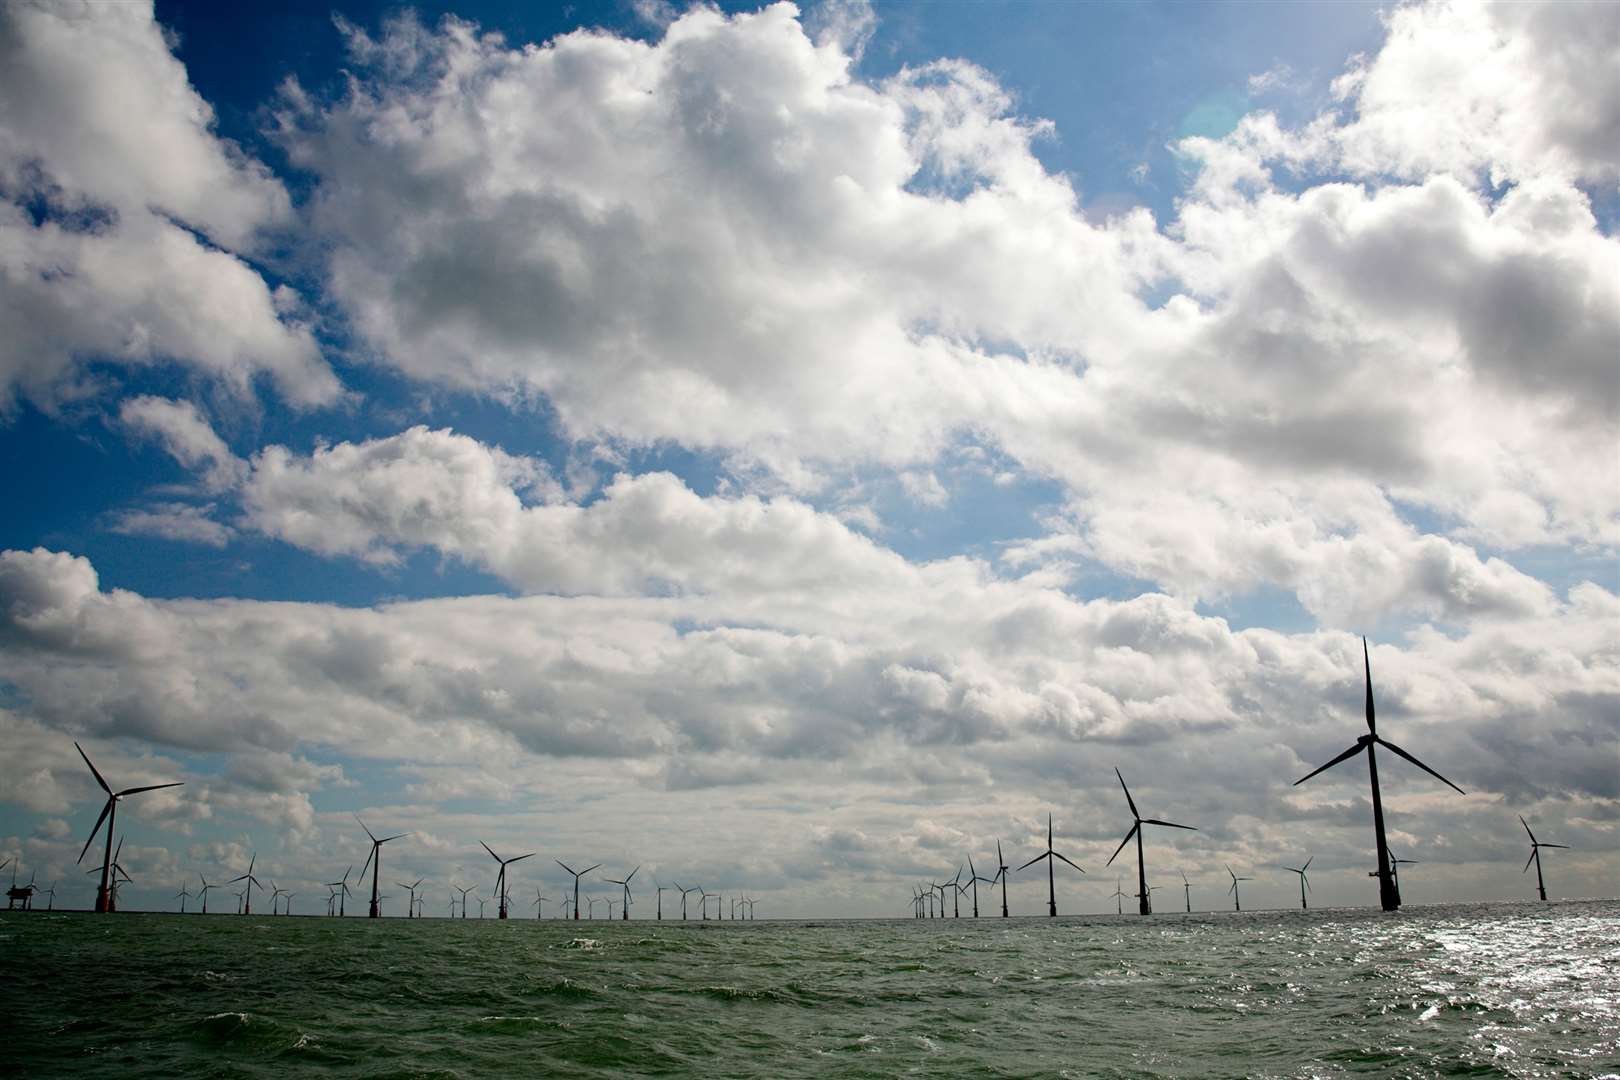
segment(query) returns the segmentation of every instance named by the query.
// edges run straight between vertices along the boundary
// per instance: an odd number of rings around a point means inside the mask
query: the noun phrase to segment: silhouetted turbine
[[[1142,825],[1154,825],[1196,831],[1195,828],[1157,819],[1145,819],[1141,818],[1122,776],[1116,766],[1116,775],[1119,779],[1134,819],[1132,828],[1128,832],[1105,866],[1112,863],[1114,859],[1134,835],[1137,840],[1137,845],[1139,880],[1139,914],[1145,915],[1151,914],[1151,890],[1147,887],[1143,852]]]
[[[115,910],[112,897],[111,869],[114,825],[117,801],[132,794],[176,786],[183,786],[183,782],[177,782],[137,787],[114,792],[76,741],[76,747],[100,786],[107,794],[108,798],[77,861],[81,863],[90,843],[94,838],[103,820],[107,820],[107,835],[104,853],[104,861],[94,910],[99,913]]]
[[[211,884],[207,882],[205,877],[199,873],[199,877],[202,884],[199,893],[201,900],[201,914],[207,914],[207,894],[209,890],[222,887],[217,884]]]
[[[1122,887],[1122,877],[1116,879],[1116,892],[1110,896],[1116,899],[1116,915],[1122,915],[1122,903],[1123,899],[1127,894],[1124,893]]]
[[[1538,894],[1544,903],[1548,898],[1545,889],[1539,852],[1542,848],[1569,849],[1567,845],[1537,841],[1524,818],[1520,814],[1520,820],[1532,843],[1532,851],[1530,857],[1521,873],[1527,872],[1532,861],[1537,869]]]
[[[387,842],[410,835],[410,833],[393,835],[379,840],[370,831],[356,813],[355,818],[371,840],[372,848],[362,869],[361,876],[362,881],[366,867],[373,868],[373,883],[368,918],[381,918],[379,903],[380,847]]]
[[[1228,893],[1234,897],[1235,907],[1235,911],[1241,911],[1240,896],[1238,886],[1238,882],[1245,880],[1253,880],[1249,877],[1239,877],[1232,872],[1230,866],[1223,863],[1232,879],[1232,885]]]
[[[177,892],[173,898],[180,900],[181,904],[180,913],[185,913],[186,900],[190,898],[192,894],[186,889],[182,880],[182,886],[179,892]]]
[[[462,919],[467,918],[467,894],[474,891],[476,886],[464,888],[452,887],[461,894]]]
[[[1380,745],[1429,773],[1461,794],[1466,792],[1396,745],[1380,738],[1376,732],[1374,700],[1370,677],[1370,661],[1366,639],[1363,637],[1365,681],[1365,718],[1369,733],[1359,737],[1356,744],[1295,782],[1295,786],[1365,750],[1367,754],[1373,806],[1381,907],[1387,912],[1400,908],[1400,896],[1390,865],[1374,746]]]
[[[416,890],[422,883],[423,879],[418,879],[415,883],[409,884],[396,881],[396,886],[407,888],[409,893],[408,908],[408,918],[415,917],[416,901]]]
[[[603,879],[611,883],[620,884],[623,889],[623,921],[628,921],[628,909],[633,901],[629,883],[639,869],[639,865],[624,879]],[[610,907],[610,920],[612,916]]]
[[[245,896],[241,914],[251,914],[251,890],[254,885],[264,886],[253,875],[252,871],[256,861],[256,852],[250,857],[250,866],[247,873],[229,881],[225,884],[230,884],[243,881],[248,882],[245,886]]]
[[[1301,896],[1302,910],[1309,910],[1306,896],[1309,886],[1306,872],[1314,857],[1312,856],[1307,859],[1305,864],[1301,868],[1283,867],[1282,868],[1299,875],[1301,888]]]
[[[690,893],[699,891],[696,887],[688,889],[679,886],[678,882],[674,882],[673,887],[681,893],[681,918],[684,922],[688,917],[687,902],[687,898]]]
[[[347,884],[347,877],[352,871],[352,863],[346,870],[341,882],[325,883],[328,888],[336,890],[337,902],[337,915],[343,916],[345,911],[344,899],[352,893]]]
[[[995,880],[1000,879],[1002,886],[1002,907],[1001,916],[1006,919],[1009,915],[1006,895],[1007,889],[1007,881],[1008,867],[1005,863],[999,838],[997,842],[998,858],[998,869],[996,875],[991,880],[992,886]]]
[[[1064,862],[1082,873],[1086,872],[1064,856],[1056,852],[1053,846],[1053,830],[1052,817],[1049,813],[1048,849],[1043,853],[1030,860],[1018,868],[1019,871],[1044,859],[1048,861],[1049,878],[1049,916],[1053,917],[1057,915],[1055,900],[1054,860],[1060,859]]]
[[[993,884],[993,879],[985,879],[978,875],[970,854],[969,859],[969,879],[972,889],[973,916],[976,920],[979,916],[979,910],[977,898],[977,883],[984,881],[988,884]]]
[[[1187,913],[1191,913],[1190,898],[1190,885],[1184,873],[1178,870],[1183,878],[1186,901],[1186,909]]]
[[[499,856],[486,844],[480,841],[481,845],[496,860],[500,867],[496,882],[496,892],[499,899],[498,910],[498,919],[508,919],[508,900],[506,884],[506,868],[511,863],[531,857],[536,853],[529,853],[510,859],[503,859]]]
[[[585,874],[597,868],[602,864],[595,864],[578,873],[559,860],[553,860],[574,877],[573,916],[574,920],[578,922],[579,916],[578,904],[579,900],[579,888],[580,878]]]

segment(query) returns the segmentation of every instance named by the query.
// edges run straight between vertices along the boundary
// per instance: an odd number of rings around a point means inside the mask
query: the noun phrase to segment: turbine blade
[[[578,877],[578,874],[559,859],[554,859],[563,869],[572,875]]]
[[[1325,764],[1319,767],[1300,779],[1295,781],[1293,787],[1298,785],[1320,773],[1348,759],[1363,750],[1367,744],[1359,742],[1341,753]]]
[[[373,856],[376,854],[377,846],[374,842],[371,852],[368,855],[366,860],[362,867],[360,878],[363,881],[364,874],[369,867]]]
[[[109,796],[113,795],[112,790],[105,780],[90,760],[79,744],[75,741],[74,745],[78,750],[100,785]]]
[[[1461,794],[1466,794],[1462,789],[1396,745],[1381,739],[1375,740],[1394,753],[1429,773]]]
[[[161,784],[151,785],[133,788],[124,790],[117,793],[118,797],[121,797],[152,790],[177,786],[184,786],[184,782],[172,782]]]
[[[1562,849],[1570,849],[1568,845],[1549,843],[1542,842],[1535,846]]]
[[[602,864],[595,864],[580,873],[583,874],[591,872],[591,871],[599,868]]]
[[[116,797],[109,793],[109,797],[102,810],[93,829],[86,842],[77,861],[81,863],[90,843],[95,839],[103,822],[113,807]]]
[[[1139,828],[1139,823],[1133,823],[1131,830],[1129,830],[1109,860],[1105,863],[1105,867],[1111,864],[1120,852],[1130,840],[1137,832]]]
[[[1302,874],[1306,869],[1307,871],[1309,866],[1314,859],[1314,856],[1312,856],[1307,859],[1307,861],[1301,869]]]
[[[357,822],[361,824],[363,829],[375,844],[376,839],[373,833],[371,835],[369,828],[365,826],[362,820],[358,816],[357,812],[352,812]]]
[[[1171,827],[1192,831],[1198,831],[1196,828],[1158,819],[1144,819],[1142,823],[1160,826]]]
[[[1087,873],[1082,869],[1064,856],[1054,851],[1052,854],[1058,859],[1062,860],[1073,868],[1082,873]]]
[[[378,841],[379,844],[388,842],[394,839],[403,838],[413,834],[408,832],[404,834],[398,834],[385,838],[382,840]]]
[[[515,863],[517,861],[521,861],[524,859],[531,857],[537,853],[528,853],[505,861],[505,864]]]
[[[1027,867],[1048,857],[1052,853],[1048,852],[1037,856],[1015,869],[1019,871]]]
[[[1363,636],[1365,681],[1366,692],[1365,703],[1365,717],[1370,733],[1376,736],[1375,709],[1370,674],[1370,661],[1366,639]]]
[[[484,842],[480,840],[480,843],[491,856],[498,862],[502,861],[498,855]]]
[[[1533,834],[1524,818],[1520,814],[1519,819],[1534,846],[1536,843],[1536,839]]]
[[[1119,770],[1116,765],[1116,775],[1119,779],[1127,799],[1128,804],[1132,812],[1133,818],[1140,819],[1139,813]]]
[[[635,875],[639,870],[639,863],[630,873],[627,877],[626,882],[633,879]]]
[[[1527,872],[1532,862],[1534,861],[1536,852],[1534,845],[1531,854],[1520,874]]]

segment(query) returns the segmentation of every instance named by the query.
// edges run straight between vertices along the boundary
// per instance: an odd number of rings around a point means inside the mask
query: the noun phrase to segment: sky
[[[327,889],[385,831],[383,890],[424,877],[429,913],[444,914],[452,883],[492,896],[496,852],[538,855],[512,868],[514,902],[562,894],[561,861],[639,873],[635,918],[654,914],[653,882],[756,897],[758,917],[906,916],[914,884],[1008,861],[1013,911],[1043,911],[1045,825],[1055,821],[1060,912],[1108,912],[1131,853],[1106,863],[1132,823],[1116,768],[1143,814],[1197,827],[1148,832],[1147,879],[1223,908],[1232,867],[1249,908],[1292,906],[1307,857],[1315,905],[1377,903],[1367,771],[1360,758],[1294,786],[1361,735],[1365,636],[1383,735],[1456,783],[1465,796],[1385,753],[1383,801],[1408,903],[1533,898],[1522,815],[1544,842],[1550,894],[1613,897],[1620,884],[1620,17],[1606,4],[781,3],[769,6],[74,3],[0,5],[0,746],[0,850],[70,908],[90,905],[101,840],[76,864],[103,801],[75,741],[116,788],[184,781],[120,804],[126,907],[170,908],[180,887],[254,872],[322,911]]]

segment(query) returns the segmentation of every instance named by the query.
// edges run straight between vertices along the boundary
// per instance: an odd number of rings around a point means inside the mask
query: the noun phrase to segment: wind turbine
[[[655,886],[657,894],[656,919],[661,921],[662,917],[661,910],[661,898],[662,892],[668,888],[661,885],[655,877]]]
[[[467,894],[474,891],[476,886],[464,888],[452,887],[461,893],[461,897],[462,919],[467,918]]]
[[[1306,871],[1315,857],[1311,855],[1301,868],[1281,867],[1300,876],[1302,910],[1308,910],[1307,896],[1306,895],[1309,888]]]
[[[336,890],[337,900],[337,915],[341,917],[344,913],[344,899],[352,893],[347,884],[347,878],[352,871],[352,863],[340,882],[325,883],[328,888]]]
[[[207,915],[207,894],[209,890],[222,887],[217,884],[211,884],[207,882],[205,877],[199,872],[199,877],[202,883],[199,893],[202,902],[201,913]]]
[[[537,910],[537,920],[543,918],[543,903],[551,899],[543,896],[537,886],[536,897],[534,904]]]
[[[48,904],[47,912],[54,909],[54,896],[55,890],[54,888],[55,882],[53,881],[50,888],[41,890],[43,893],[51,898]]]
[[[953,918],[960,918],[960,897],[962,890],[961,878],[963,867],[959,867],[957,874],[944,884],[952,889],[953,911]]]
[[[250,866],[248,872],[235,879],[231,879],[227,884],[246,881],[245,889],[246,893],[243,908],[239,914],[251,914],[251,890],[254,885],[258,885],[263,889],[263,883],[259,883],[252,873],[256,858],[256,852],[250,857]]]
[[[185,888],[184,881],[182,881],[182,886],[180,890],[173,898],[181,900],[181,906],[180,913],[185,913],[186,905],[186,901],[192,894]]]
[[[480,905],[480,919],[484,919],[484,914],[487,901],[485,898],[475,897]]]
[[[1397,888],[1399,888],[1399,865],[1418,865],[1420,861],[1414,860],[1408,860],[1396,857],[1391,849],[1391,855],[1390,864]],[[1377,877],[1376,872],[1370,872],[1368,877]]]
[[[1143,850],[1142,825],[1154,825],[1196,831],[1195,828],[1157,819],[1142,819],[1117,767],[1116,775],[1119,779],[1134,819],[1132,827],[1108,861],[1109,865],[1134,835],[1137,841],[1139,888],[1139,914],[1145,915],[1151,914],[1151,893],[1146,883]]]
[[[1123,899],[1127,894],[1124,893],[1122,887],[1122,877],[1116,878],[1116,892],[1110,896],[1116,899],[1116,915],[1122,915],[1122,903]]]
[[[578,906],[579,900],[579,891],[580,877],[598,868],[602,864],[597,864],[577,872],[559,860],[553,860],[574,877],[574,893],[573,897],[574,915],[574,920],[578,922],[579,916]]]
[[[1007,890],[1007,881],[1008,867],[1005,863],[999,838],[997,842],[998,858],[998,869],[996,875],[989,882],[993,885],[998,878],[1002,885],[1002,907],[1001,916],[1005,918],[1009,917],[1006,894]]]
[[[710,895],[705,892],[701,886],[695,887],[700,896],[701,921],[707,921],[708,917],[707,910],[707,901]]]
[[[587,918],[594,921],[594,910],[595,904],[603,900],[592,896],[587,896],[586,899],[588,906],[588,913]]]
[[[380,848],[385,843],[411,834],[397,834],[379,840],[370,831],[356,813],[355,818],[372,842],[372,848],[362,869],[361,880],[367,867],[373,868],[373,883],[368,918],[381,918],[379,902]]]
[[[416,899],[416,890],[422,883],[424,879],[418,879],[415,883],[409,884],[400,882],[396,882],[396,886],[405,888],[409,891],[408,912],[408,917],[415,917]]]
[[[1234,897],[1235,907],[1235,911],[1241,911],[1240,896],[1238,882],[1245,880],[1253,880],[1249,877],[1239,877],[1232,872],[1230,866],[1223,863],[1232,879],[1232,885],[1228,893]]]
[[[291,902],[296,893],[290,892],[284,892],[284,896],[288,902],[282,914],[290,916],[291,912]]]
[[[1048,846],[1047,850],[1019,867],[1019,871],[1043,859],[1048,861],[1049,879],[1049,915],[1054,918],[1057,914],[1055,895],[1054,860],[1060,859],[1064,862],[1082,873],[1086,872],[1066,857],[1056,852],[1053,847],[1053,831],[1052,818],[1049,813]]]
[[[1186,910],[1188,914],[1192,912],[1190,902],[1190,883],[1186,877],[1184,871],[1179,871],[1183,877],[1186,902]]]
[[[673,882],[673,888],[681,892],[681,918],[684,922],[688,918],[687,903],[687,898],[690,893],[699,891],[696,887],[689,889],[679,886],[678,882]]]
[[[1544,883],[1539,851],[1543,848],[1569,849],[1567,845],[1543,842],[1538,842],[1525,821],[1520,814],[1520,820],[1532,843],[1532,852],[1521,874],[1527,872],[1531,863],[1534,862],[1538,875],[1537,880],[1539,896],[1543,902],[1548,901]]]
[[[101,825],[103,819],[107,819],[107,832],[104,854],[104,861],[94,909],[98,914],[116,910],[110,886],[114,824],[118,800],[134,794],[176,786],[183,786],[183,782],[177,782],[142,786],[114,792],[76,741],[75,746],[108,797],[77,862],[82,863],[83,858]]]
[[[629,883],[639,869],[639,865],[624,879],[604,879],[611,883],[620,884],[623,888],[623,912],[622,921],[628,921],[628,909],[632,902],[632,897]],[[610,905],[610,920],[612,916],[612,910]]]
[[[531,857],[534,853],[530,853],[509,859],[503,859],[492,850],[487,844],[480,841],[481,845],[496,860],[500,867],[496,881],[496,892],[499,899],[498,908],[498,919],[508,919],[508,898],[506,884],[506,869],[509,864]]]
[[[279,913],[278,901],[283,892],[280,888],[275,885],[272,878],[270,884],[272,891],[272,916]]]
[[[972,894],[973,916],[976,920],[979,916],[979,910],[977,898],[977,883],[984,881],[988,884],[993,884],[993,879],[985,879],[978,875],[970,855],[968,861]]]
[[[1429,773],[1461,794],[1466,793],[1450,781],[1396,745],[1380,738],[1376,732],[1374,700],[1370,676],[1370,661],[1366,639],[1363,637],[1365,681],[1365,718],[1369,733],[1359,737],[1356,744],[1295,782],[1295,786],[1365,750],[1367,754],[1371,787],[1381,906],[1384,911],[1399,910],[1400,897],[1390,864],[1374,747],[1380,745]]]

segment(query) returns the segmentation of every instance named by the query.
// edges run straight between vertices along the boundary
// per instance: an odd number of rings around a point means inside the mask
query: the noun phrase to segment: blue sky
[[[11,74],[0,78],[0,262],[13,341],[0,354],[0,485],[0,711],[19,765],[0,785],[0,852],[55,878],[67,874],[96,806],[73,740],[123,775],[187,780],[126,818],[141,904],[159,904],[164,882],[259,857],[308,892],[358,858],[350,812],[416,833],[391,859],[443,886],[488,878],[476,842],[696,877],[767,897],[777,914],[904,913],[907,883],[1003,842],[1022,851],[1054,806],[1088,870],[1118,841],[1112,767],[1141,778],[1138,799],[1205,828],[1162,843],[1185,868],[1267,864],[1278,845],[1317,854],[1326,900],[1368,903],[1364,779],[1288,783],[1355,738],[1363,633],[1401,742],[1471,791],[1463,803],[1417,774],[1387,778],[1404,846],[1435,868],[1419,899],[1514,897],[1517,813],[1571,836],[1566,893],[1612,892],[1617,763],[1601,760],[1620,703],[1615,222],[1611,22],[1601,6],[1501,9],[1455,4],[847,4],[683,9],[651,3],[539,9],[516,4],[13,8],[0,25]],[[1096,876],[1065,906],[1102,911],[1111,888]]]

